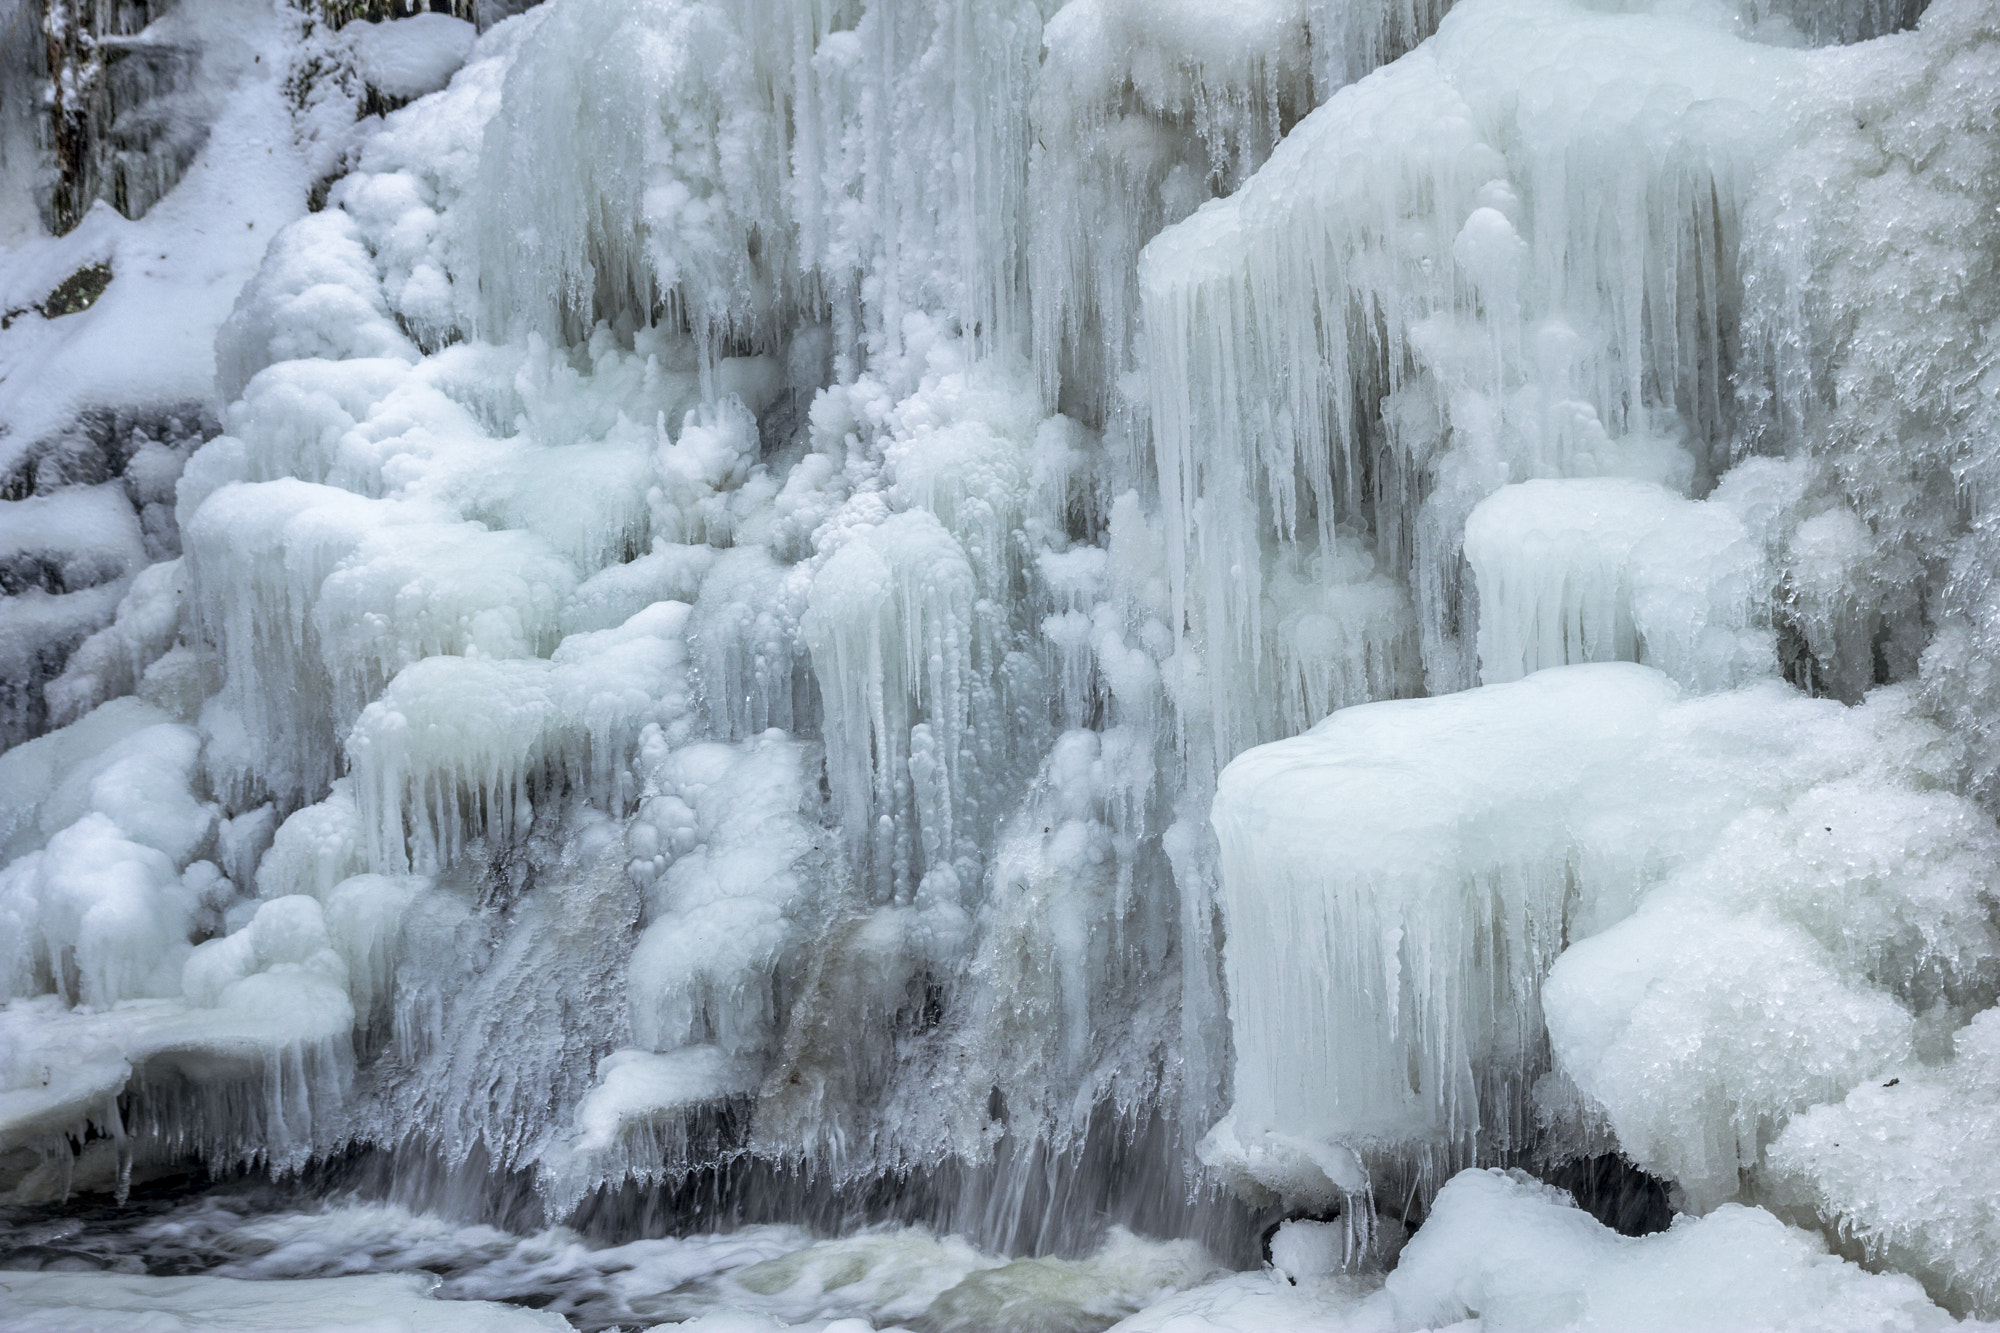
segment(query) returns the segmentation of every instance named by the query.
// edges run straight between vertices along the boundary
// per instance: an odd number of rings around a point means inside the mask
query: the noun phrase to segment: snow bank
[[[214,98],[206,141],[176,186],[138,219],[123,218],[105,202],[90,208],[79,225],[61,237],[35,236],[9,248],[0,271],[0,311],[9,312],[8,328],[0,331],[0,417],[10,427],[0,445],[0,473],[21,478],[45,491],[65,483],[63,456],[77,444],[78,418],[92,411],[143,417],[181,415],[192,428],[211,399],[215,335],[270,239],[303,211],[314,165],[281,128],[292,122],[283,86],[292,64],[297,32],[289,18],[251,0],[225,0],[164,15],[150,38],[188,51],[196,63],[200,93],[174,111],[196,111],[201,100]],[[65,278],[95,262],[110,266],[111,283],[88,309],[50,318],[35,310]],[[10,189],[31,192],[30,174],[10,165]]]
[[[1520,1172],[1465,1171],[1447,1183],[1387,1277],[1368,1269],[1240,1274],[1174,1295],[1113,1326],[1117,1333],[1217,1333],[1281,1328],[1308,1333],[1385,1333],[1432,1329],[1649,1330],[1763,1329],[1792,1330],[1956,1329],[1988,1326],[1959,1324],[1907,1276],[1873,1274],[1829,1252],[1821,1236],[1793,1228],[1761,1209],[1730,1205],[1702,1218],[1683,1217],[1668,1231],[1635,1238],[1618,1235],[1575,1206],[1569,1196]]]
[[[1574,1207],[1568,1196],[1518,1173],[1466,1172],[1449,1182],[1384,1286],[1397,1329],[1440,1328],[1475,1319],[1479,1328],[1527,1327],[1582,1330],[1747,1328],[1804,1330],[1949,1329],[1959,1326],[1908,1277],[1872,1274],[1827,1252],[1819,1236],[1788,1227],[1761,1209],[1731,1206],[1644,1238],[1621,1237]]]

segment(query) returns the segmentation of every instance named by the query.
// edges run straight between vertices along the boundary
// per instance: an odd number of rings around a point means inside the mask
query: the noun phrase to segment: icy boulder
[[[1768,1154],[1777,1198],[1832,1220],[1840,1235],[1858,1244],[1872,1261],[1920,1275],[1947,1306],[1989,1316],[2000,1311],[2000,1172],[1991,1146],[2000,1130],[2000,1010],[1988,1010],[1953,1036],[1951,1058],[1935,1065],[1913,1062],[1875,1072],[1841,1099],[1814,1108],[1793,1120]]]
[[[1747,1164],[1787,1116],[1911,1051],[1916,1014],[1937,1003],[1978,1002],[1993,986],[1992,895],[1977,852],[1996,832],[1964,801],[1923,792],[1945,771],[1944,740],[1893,690],[1853,710],[1770,683],[1683,701],[1666,677],[1640,666],[1607,664],[1560,668],[1453,696],[1344,709],[1304,736],[1249,751],[1225,769],[1214,804],[1228,940],[1224,955],[1237,1057],[1234,1108],[1207,1153],[1235,1177],[1297,1199],[1329,1196],[1347,1152],[1420,1183],[1446,1166],[1537,1142],[1539,1115],[1563,1116],[1532,1089],[1553,1062],[1606,1110],[1624,1148],[1653,1169],[1682,1174],[1691,1202],[1707,1206],[1735,1194],[1739,1142]]]
[[[197,797],[200,739],[191,729],[165,722],[156,711],[129,700],[16,750],[0,761],[0,790],[7,786],[17,824],[6,846],[15,856],[0,871],[0,917],[12,926],[1,950],[0,996],[29,996],[52,990],[69,1002],[105,1007],[132,998],[169,995],[201,908],[213,905],[214,865],[196,859],[214,853],[218,826],[216,806]]]
[[[110,818],[93,812],[56,835],[45,849],[7,867],[5,893],[20,931],[12,952],[13,994],[36,994],[35,980],[46,977],[70,1001],[108,1006],[124,999],[169,993],[168,979],[186,950],[194,904],[170,859],[156,849],[129,841]]]
[[[468,58],[477,34],[472,24],[440,14],[424,13],[384,22],[351,23],[340,32],[352,51],[356,69],[368,86],[387,98],[407,101],[443,88]]]
[[[1464,1172],[1449,1182],[1384,1286],[1398,1329],[1461,1327],[1596,1330],[1760,1329],[1857,1333],[1889,1327],[1942,1332],[1958,1326],[1946,1312],[1931,1304],[1919,1284],[1906,1276],[1872,1274],[1828,1252],[1823,1238],[1785,1225],[1764,1210],[1733,1205],[1701,1219],[1685,1219],[1666,1232],[1638,1238],[1621,1237],[1574,1206],[1567,1195],[1517,1173]]]
[[[303,895],[249,903],[211,857],[240,867],[266,820],[250,816],[224,822],[203,793],[199,735],[135,700],[118,700],[0,758],[0,788],[14,822],[4,847],[13,857],[0,872],[0,1154],[23,1148],[37,1164],[22,1175],[9,1167],[0,1189],[26,1202],[59,1196],[77,1179],[108,1188],[139,1154],[195,1152],[216,1165],[254,1159],[297,1164],[344,1092],[355,1020],[348,952],[370,964],[352,920],[330,932],[319,902]],[[76,1161],[68,1139],[84,1141],[94,1129],[101,1144]]]
[[[1685,1206],[1703,1210],[1737,1194],[1788,1117],[1912,1059],[1924,1040],[2000,991],[2000,831],[1980,809],[1954,795],[1851,777],[1811,789],[1780,808],[1748,812],[1726,828],[1713,851],[1652,889],[1635,915],[1573,946],[1550,971],[1543,998],[1558,1065],[1607,1115],[1622,1150],[1638,1164],[1679,1184]]]
[[[1355,1164],[1326,1171],[1320,1158],[1352,1163],[1352,1152],[1420,1145],[1444,1160],[1469,1152],[1482,1127],[1505,1140],[1526,1127],[1505,1122],[1537,1065],[1539,976],[1559,951],[1572,870],[1568,817],[1595,773],[1630,766],[1675,700],[1672,683],[1643,667],[1606,665],[1574,668],[1465,694],[1344,709],[1302,736],[1250,750],[1223,770],[1211,815],[1221,850],[1224,959],[1236,1053],[1233,1148],[1218,1139],[1214,1149],[1252,1180],[1286,1196],[1331,1202],[1332,1188],[1354,1189],[1362,1180]],[[1253,1159],[1259,1144],[1273,1135],[1268,1168]]]
[[[190,1006],[199,1009],[239,1009],[271,1020],[289,1014],[298,1028],[321,1040],[345,1036],[355,1016],[348,995],[349,969],[329,933],[321,904],[310,896],[296,895],[261,902],[245,926],[229,936],[207,941],[188,955],[182,971],[182,992]]]
[[[88,808],[88,789],[95,776],[131,737],[171,721],[158,709],[131,697],[96,708],[74,723],[0,754],[0,855],[9,861],[44,846],[49,836],[67,826]]]
[[[1873,1273],[1829,1251],[1825,1238],[1756,1208],[1732,1204],[1702,1218],[1682,1217],[1669,1230],[1639,1237],[1621,1236],[1576,1206],[1569,1195],[1517,1171],[1463,1171],[1447,1183],[1385,1278],[1371,1262],[1343,1263],[1337,1227],[1289,1221],[1272,1240],[1272,1270],[1234,1275],[1163,1299],[1114,1327],[1115,1333],[1365,1333],[1534,1329],[1557,1333],[1693,1333],[1753,1329],[1781,1333],[1873,1333],[1886,1328],[1931,1333],[1991,1326],[1960,1324],[1907,1275]]]

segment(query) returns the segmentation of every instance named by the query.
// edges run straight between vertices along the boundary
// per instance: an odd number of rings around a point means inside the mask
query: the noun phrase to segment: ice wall
[[[990,4],[953,0],[551,0],[513,17],[246,25],[250,67],[204,74],[213,129],[150,212],[21,242],[0,262],[4,565],[12,748],[0,757],[5,1004],[0,1017],[0,1189],[42,1199],[183,1159],[292,1166],[360,1144],[424,1162],[457,1203],[514,1180],[554,1213],[673,1198],[691,1180],[787,1221],[855,1206],[972,1230],[996,1248],[1091,1250],[1104,1218],[1249,1242],[1218,1181],[1266,1208],[1342,1209],[1365,1242],[1377,1202],[1565,1227],[1528,1185],[1446,1184],[1458,1168],[1620,1153],[1775,1269],[1813,1269],[1810,1244],[1736,1202],[1779,1206],[1969,1309],[1990,1309],[1991,1230],[1847,1141],[1864,1122],[1947,1144],[1979,1120],[1980,1035],[1996,987],[1985,699],[1987,332],[1991,13],[1960,0],[1925,17],[1901,2],[1594,5],[1571,0]],[[55,302],[73,274],[110,271],[85,310]],[[117,354],[157,319],[157,358]],[[1442,1241],[1415,1267],[1457,1281]],[[1548,1251],[1582,1272],[1598,1239]]]
[[[458,1163],[537,1170],[562,1206],[604,1180],[677,1176],[725,1145],[688,1127],[750,1110],[763,1150],[845,1173],[990,1155],[1003,1102],[1027,1141],[1081,1142],[1100,1097],[1146,1106],[1171,1029],[1172,993],[1151,979],[1175,953],[1174,900],[1139,890],[1164,878],[1159,663],[1172,639],[1152,623],[1155,542],[1136,514],[1110,522],[1091,488],[1094,435],[1042,408],[1025,365],[1004,355],[1019,279],[945,264],[961,244],[987,264],[985,178],[952,155],[845,162],[837,188],[859,197],[909,173],[964,206],[948,240],[924,214],[872,242],[846,232],[841,262],[811,269],[781,246],[792,192],[810,187],[795,159],[767,198],[730,173],[761,141],[730,137],[762,115],[799,130],[797,71],[761,44],[751,65],[722,59],[754,17],[725,9],[569,4],[494,30],[449,89],[379,128],[318,211],[281,235],[217,341],[227,416],[177,489],[187,553],[111,631],[75,678],[80,702],[132,651],[191,669],[170,701],[204,738],[197,784],[246,825],[213,897],[220,927],[245,929],[258,901],[316,901],[349,963],[355,1094],[297,1137],[412,1145]],[[842,83],[819,128],[848,149],[935,100],[918,78],[991,79],[974,12],[785,15],[832,26],[814,76],[930,48],[891,108],[874,82]],[[565,159],[610,181],[647,160],[651,192],[595,217],[532,213],[569,196],[507,194],[508,155],[582,135],[597,146]],[[574,120],[572,47],[613,32],[648,94],[634,127]],[[1030,983],[1067,1015],[1052,1058],[996,1062],[989,1032],[1009,998],[1004,968],[1036,940]],[[1024,829],[1007,873],[1075,905],[1054,939],[1012,897],[987,909],[1003,825]],[[956,135],[1002,162],[1025,101],[978,93]],[[770,302],[731,285],[758,256],[784,277]],[[855,285],[894,277],[876,243],[913,254],[905,296]],[[1058,787],[1063,831],[1042,848],[1024,833]],[[1062,717],[1088,761],[1052,757]],[[580,918],[553,939],[544,925],[567,897]],[[508,256],[525,218],[547,250]],[[941,315],[882,315],[916,296]],[[623,253],[638,214],[650,249]],[[1083,539],[1110,524],[1116,553]]]
[[[1170,528],[1176,607],[1208,658],[1218,750],[1227,754],[1272,734],[1250,724],[1264,663],[1262,589],[1270,562],[1329,546],[1343,523],[1371,526],[1393,571],[1408,572],[1421,626],[1425,678],[1434,691],[1473,683],[1477,609],[1461,574],[1465,515],[1500,484],[1535,477],[1623,475],[1686,488],[1719,472],[1734,412],[1722,315],[1734,297],[1737,216],[1754,162],[1797,75],[1790,54],[1725,39],[1695,23],[1536,6],[1453,11],[1431,43],[1333,98],[1298,128],[1243,190],[1157,238],[1143,256],[1152,419]],[[1523,101],[1509,92],[1527,70],[1542,94]]]
[[[871,347],[897,348],[907,314],[936,311],[993,346],[1019,348],[1024,316],[1022,182],[1027,166],[1026,96],[1033,80],[1041,16],[1026,4],[746,3],[562,6],[535,17],[536,48],[509,71],[464,218],[482,330],[577,337],[599,319],[684,324],[707,349],[781,347],[800,324],[831,319],[841,361],[851,375]]]
[[[1974,7],[1934,10],[1918,33],[1846,50],[1775,55],[1762,44],[1885,17],[1744,15],[1754,45],[1682,29],[1689,59],[1746,62],[1736,90],[1625,122],[1610,100],[1568,119],[1555,106],[1602,66],[1577,65],[1562,92],[1486,108],[1475,61],[1505,44],[1455,45],[1487,12],[1462,5],[1423,49],[1315,111],[1240,193],[1161,235],[1143,258],[1157,443],[1190,544],[1171,560],[1192,641],[1212,661],[1221,629],[1245,655],[1261,652],[1256,579],[1321,520],[1371,521],[1385,550],[1411,562],[1430,689],[1484,682],[1424,706],[1465,710],[1437,732],[1415,704],[1342,712],[1307,736],[1250,751],[1225,770],[1215,804],[1236,1068],[1233,1106],[1202,1152],[1242,1182],[1318,1208],[1372,1184],[1410,1190],[1460,1160],[1543,1160],[1610,1147],[1675,1185],[1677,1205],[1699,1211],[1747,1198],[1820,1216],[1880,1261],[1909,1266],[1957,1310],[1982,1309],[1969,1256],[1991,1254],[1969,1212],[1886,1161],[1829,1147],[1865,1134],[1941,1134],[1981,1112],[1930,1100],[1957,1069],[1891,1104],[1908,1071],[1974,1050],[1992,992],[1989,815],[1960,794],[1977,707],[1934,710],[1942,680],[1969,685],[1970,616],[1937,637],[1921,670],[1906,646],[1951,623],[1943,550],[1978,550],[1976,488],[1926,502],[1924,487],[1975,473],[1977,409],[1941,386],[1973,363],[1893,319],[1902,302],[1832,275],[1860,243],[1884,270],[1918,253],[1972,178],[1902,169],[1883,195],[1925,191],[1938,212],[1820,213],[1802,174],[1882,169],[1910,147],[1872,140],[1859,99],[1895,98],[1910,134],[1974,147],[1990,17]],[[1651,663],[1689,690],[1624,759],[1592,738],[1583,662]],[[1617,205],[1553,208],[1581,163],[1622,132],[1650,143],[1641,226],[1592,242]],[[1396,154],[1401,167],[1455,130],[1470,142],[1448,160],[1467,182],[1367,165],[1364,147],[1421,124],[1432,132]],[[1910,362],[1901,386],[1849,359],[1849,331]],[[1753,679],[1778,676],[1861,705],[1844,715]],[[1575,690],[1538,725],[1514,690]],[[1428,236],[1435,249],[1393,283],[1374,277]],[[1657,193],[1674,172],[1704,172],[1698,197]],[[1721,157],[1698,144],[1728,116],[1743,116]],[[1542,377],[1560,332],[1563,407]],[[1927,470],[1907,443],[1919,437],[1956,462]],[[1608,40],[1634,20],[1574,14]],[[1938,288],[1947,323],[1978,301]],[[1438,964],[1464,950],[1461,928],[1491,956]],[[1489,736],[1503,777],[1478,777]],[[1927,374],[1939,392],[1903,396]]]
[[[1134,262],[1141,247],[1164,226],[1178,221],[1207,199],[1236,189],[1313,100],[1308,6],[1291,2],[1233,6],[1225,15],[1196,4],[1145,5],[1110,0],[1063,5],[1044,31],[1046,57],[1034,91],[1035,148],[1031,159],[1030,274],[1037,367],[1045,395],[1088,420],[1121,426],[1137,477],[1148,445],[1134,398],[1139,302]]]

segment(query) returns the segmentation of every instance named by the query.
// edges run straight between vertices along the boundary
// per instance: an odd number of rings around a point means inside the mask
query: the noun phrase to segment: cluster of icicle
[[[1847,1228],[1965,1305],[1991,1306],[2000,1228],[1938,1224],[1939,1195],[1888,1188],[1910,1164],[1843,1125],[1900,1123],[1922,1145],[1992,1122],[1975,1076],[2000,979],[1985,646],[1995,633],[1986,519],[1995,246],[1966,233],[1992,202],[1994,23],[1970,0],[1915,15],[1896,3],[1594,6],[1568,0],[977,3],[973,0],[552,0],[486,31],[449,87],[367,128],[348,172],[274,241],[216,345],[224,431],[191,459],[176,490],[183,557],[148,569],[54,690],[71,724],[0,756],[6,807],[0,1142],[43,1154],[16,1193],[67,1189],[85,1125],[129,1162],[189,1151],[291,1165],[355,1141],[534,1171],[557,1206],[608,1180],[675,1175],[742,1148],[834,1178],[991,1159],[1004,1140],[1081,1153],[1094,1113],[1182,1124],[1211,1169],[1252,1197],[1316,1207],[1436,1190],[1457,1167],[1620,1150],[1698,1208],[1765,1199]]]

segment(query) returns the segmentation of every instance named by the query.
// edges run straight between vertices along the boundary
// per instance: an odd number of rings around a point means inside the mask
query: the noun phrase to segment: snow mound
[[[441,14],[423,13],[385,21],[347,24],[340,33],[352,50],[355,68],[367,85],[385,97],[408,101],[444,88],[472,51],[477,34],[473,24]]]

